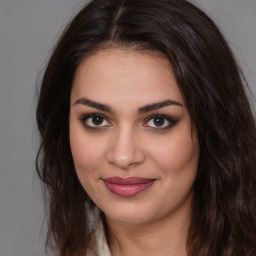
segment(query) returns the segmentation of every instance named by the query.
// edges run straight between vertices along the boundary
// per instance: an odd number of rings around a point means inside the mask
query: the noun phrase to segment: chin
[[[134,205],[125,204],[127,205],[118,206],[114,207],[108,207],[108,209],[104,208],[106,209],[101,208],[106,217],[106,219],[112,222],[129,225],[139,225],[147,222],[152,218],[150,215],[149,209],[143,207],[139,207]]]

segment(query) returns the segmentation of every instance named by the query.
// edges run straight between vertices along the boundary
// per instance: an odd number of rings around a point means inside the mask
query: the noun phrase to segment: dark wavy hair
[[[47,245],[56,249],[61,256],[85,255],[91,235],[88,226],[88,216],[96,207],[79,183],[74,166],[69,143],[69,117],[70,93],[75,72],[80,63],[89,55],[102,49],[120,47],[127,49],[157,51],[163,53],[170,61],[178,84],[193,122],[197,130],[200,144],[200,155],[198,172],[194,185],[194,196],[192,204],[191,217],[187,241],[187,251],[189,256],[256,256],[256,129],[252,111],[246,95],[246,83],[231,51],[219,30],[214,23],[204,12],[185,0],[93,0],[79,12],[66,28],[53,51],[41,81],[36,116],[41,139],[41,143],[37,159],[37,171],[42,181],[49,214]]]

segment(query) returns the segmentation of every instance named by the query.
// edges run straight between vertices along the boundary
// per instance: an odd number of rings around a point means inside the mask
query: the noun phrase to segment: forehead
[[[91,98],[102,102],[110,101],[114,104],[117,100],[117,103],[124,102],[131,102],[131,98],[136,103],[147,104],[153,101],[160,101],[168,98],[179,101],[183,104],[183,100],[174,76],[171,65],[167,58],[159,52],[152,52],[118,49],[108,49],[106,50],[98,51],[83,61],[76,71],[72,87],[71,96],[71,101],[75,100],[79,97]]]

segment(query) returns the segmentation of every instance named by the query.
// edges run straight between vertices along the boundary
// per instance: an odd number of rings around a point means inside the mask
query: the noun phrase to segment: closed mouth
[[[103,179],[105,185],[108,190],[114,194],[120,196],[126,197],[130,197],[136,195],[150,187],[154,182],[157,179],[152,179],[137,177],[130,177],[126,178],[118,177],[108,177],[110,178]]]

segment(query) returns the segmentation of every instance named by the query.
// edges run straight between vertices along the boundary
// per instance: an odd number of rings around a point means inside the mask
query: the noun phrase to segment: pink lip
[[[145,190],[149,187],[154,183],[155,179],[151,179],[136,177],[120,178],[122,177],[108,177],[110,178],[103,179],[105,185],[108,190],[113,193],[120,196],[127,197],[133,196],[136,195]]]

